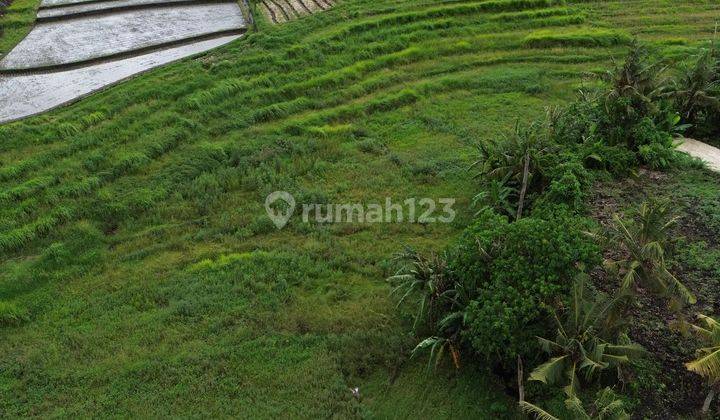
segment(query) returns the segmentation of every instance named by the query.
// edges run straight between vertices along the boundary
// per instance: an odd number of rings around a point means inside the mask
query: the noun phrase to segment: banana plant
[[[581,379],[587,382],[592,381],[601,371],[627,363],[630,359],[645,354],[642,347],[627,340],[620,340],[618,332],[619,326],[617,311],[620,301],[618,297],[608,299],[590,292],[586,285],[586,276],[581,274],[575,282],[570,304],[562,323],[556,313],[554,317],[557,327],[556,339],[539,338],[542,349],[551,356],[550,360],[537,367],[530,375],[530,379],[550,385],[562,386],[566,395],[571,399],[576,396],[581,386]]]

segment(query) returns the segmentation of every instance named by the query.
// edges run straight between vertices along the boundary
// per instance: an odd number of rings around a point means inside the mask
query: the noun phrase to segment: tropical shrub
[[[434,325],[438,320],[438,315],[445,311],[448,302],[446,293],[452,286],[452,280],[447,269],[446,259],[434,253],[428,258],[412,249],[406,249],[405,251],[397,255],[396,259],[409,262],[408,266],[403,267],[395,276],[390,277],[387,281],[398,284],[390,294],[394,295],[399,294],[398,305],[402,305],[405,300],[411,297],[416,299],[417,311],[414,317],[413,329],[418,333],[422,333],[421,329],[429,325]]]
[[[575,154],[563,150],[562,146],[553,140],[551,119],[526,125],[517,124],[509,138],[484,141],[478,145],[478,158],[473,166],[477,169],[476,178],[480,180],[481,191],[475,198],[475,204],[481,204],[481,210],[489,208],[518,220],[532,208],[533,201],[551,187],[553,191],[550,198],[575,206],[579,206],[582,196],[580,187],[589,184],[590,176]],[[556,111],[549,109],[549,114]]]
[[[672,216],[668,204],[649,200],[641,205],[635,218],[627,221],[616,215],[614,219],[613,233],[621,248],[627,254],[627,258],[617,261],[607,261],[606,266],[613,272],[617,273],[621,279],[620,290],[630,295],[635,295],[638,285],[660,296],[668,298],[671,308],[678,309],[685,304],[694,304],[697,300],[690,290],[668,270],[666,262],[666,255],[670,248],[671,242],[670,234],[678,219]]]
[[[474,351],[492,362],[498,362],[506,366],[512,365],[518,355],[532,355],[537,348],[534,337],[547,329],[543,322],[548,314],[543,304],[556,304],[567,296],[572,280],[579,271],[596,263],[599,249],[583,230],[588,227],[578,218],[562,212],[554,217],[546,220],[530,217],[511,223],[497,219],[497,215],[486,214],[467,230],[456,249],[455,259],[450,262],[450,267],[463,284],[477,284],[479,292],[469,305],[464,336]]]
[[[674,79],[669,89],[668,96],[672,98],[675,107],[684,124],[690,125],[689,135],[705,139],[712,139],[720,135],[720,48],[713,44],[711,48],[705,49],[700,53],[692,65],[681,67],[678,72],[678,76]]]
[[[411,249],[407,249],[396,258],[409,263],[394,276],[387,279],[392,283],[398,283],[391,293],[399,295],[398,307],[408,298],[415,299],[416,311],[414,318],[413,328],[418,336],[431,335],[416,346],[412,353],[413,357],[424,351],[430,350],[429,368],[434,360],[436,368],[446,354],[450,356],[455,367],[460,369],[460,334],[470,293],[474,293],[473,289],[467,289],[450,274],[445,257],[433,253],[429,258]]]
[[[565,402],[566,409],[574,419],[589,420],[626,420],[631,418],[625,410],[624,403],[611,388],[605,388],[597,392],[594,400],[591,404],[585,405],[579,398],[575,396],[568,398]],[[559,420],[558,416],[553,415],[539,407],[525,401],[520,401],[520,407],[523,412],[540,420]]]
[[[530,375],[530,379],[552,385],[563,385],[565,394],[570,398],[576,398],[583,382],[589,382],[595,379],[605,370],[629,362],[630,358],[643,354],[644,350],[639,345],[631,343],[619,334],[619,314],[618,310],[620,298],[608,298],[589,289],[584,275],[579,275],[575,282],[569,306],[562,320],[554,313],[557,330],[555,339],[539,338],[540,344],[544,352],[550,355],[551,359],[537,367]]]
[[[666,128],[660,127],[650,118],[644,118],[634,126],[631,134],[635,140],[637,147],[637,151],[641,161],[653,169],[664,170],[669,169],[676,160],[675,146],[672,135],[667,130],[674,126],[679,120],[679,116],[673,115],[671,124]]]
[[[579,98],[567,107],[554,110],[549,116],[550,136],[558,143],[571,147],[586,167],[606,170],[616,175],[626,175],[639,163],[645,164],[654,169],[667,169],[677,162],[673,137],[686,129],[687,125],[679,125],[681,119],[673,109],[671,101],[667,99],[667,85],[664,68],[657,61],[653,61],[648,50],[634,41],[625,61],[603,76],[611,85],[606,89],[598,88],[580,92]]]
[[[632,45],[624,63],[607,72],[605,76],[611,85],[609,90],[603,96],[601,100],[605,110],[605,117],[601,122],[601,130],[610,144],[623,144],[632,150],[636,150],[636,142],[633,135],[634,127],[644,119],[648,118],[653,119],[661,114],[661,96],[664,83],[663,76],[664,70],[659,63],[651,60],[649,51],[635,40]]]
[[[418,337],[424,337],[413,353],[430,350],[431,362],[439,363],[444,355],[450,355],[455,366],[460,368],[460,354],[463,349],[477,354],[491,363],[504,368],[512,367],[518,355],[529,357],[538,351],[536,336],[546,333],[548,312],[545,305],[556,305],[564,300],[568,294],[574,277],[585,267],[593,266],[598,263],[599,248],[583,231],[590,228],[583,220],[562,209],[550,214],[547,220],[530,217],[511,223],[508,218],[487,209],[478,215],[477,221],[467,229],[445,256],[433,255],[426,257],[414,251],[407,251],[400,257],[409,264],[388,280],[396,285],[393,294],[398,297],[398,305],[413,301],[414,322],[413,329]]]
[[[550,141],[542,124],[535,122],[525,126],[517,123],[511,135],[502,139],[489,139],[478,144],[478,158],[474,164],[478,171],[476,175],[482,185],[495,182],[494,188],[503,187],[512,211],[505,212],[510,216],[517,218],[521,217],[527,196],[542,190],[547,182],[542,175],[542,159],[547,154],[554,153],[556,148]],[[506,206],[495,206],[496,210],[504,211]]]

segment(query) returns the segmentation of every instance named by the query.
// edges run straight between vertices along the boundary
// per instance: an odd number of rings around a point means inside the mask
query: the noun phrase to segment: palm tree
[[[548,130],[546,125],[537,122],[524,126],[517,122],[511,136],[501,139],[489,139],[478,144],[478,158],[471,167],[479,169],[476,175],[485,185],[495,182],[494,188],[501,187],[503,201],[507,200],[509,196],[516,202],[509,215],[518,219],[522,216],[526,194],[543,188],[543,181],[541,163],[542,156],[552,151],[551,144],[548,137]],[[507,206],[503,204],[500,209],[507,211]]]
[[[619,342],[618,337],[619,324],[617,316],[618,298],[609,299],[592,293],[587,289],[585,275],[580,275],[575,282],[570,304],[562,323],[556,315],[557,333],[555,340],[539,338],[542,349],[553,358],[538,367],[530,374],[530,380],[535,380],[551,385],[564,385],[565,394],[571,398],[576,396],[579,389],[581,376],[587,381],[592,380],[598,372],[628,362],[630,358],[645,353],[642,347],[629,341]]]
[[[404,260],[410,262],[409,266],[404,267],[395,275],[388,278],[389,283],[399,283],[392,291],[390,295],[396,295],[402,293],[396,305],[401,306],[405,300],[414,295],[418,295],[417,305],[418,309],[414,319],[413,329],[416,331],[424,325],[431,325],[435,323],[439,307],[443,302],[452,283],[447,272],[447,264],[446,259],[434,253],[428,258],[412,249],[408,248],[396,256],[396,260]]]
[[[702,412],[706,414],[715,395],[715,389],[720,382],[720,323],[713,318],[702,315],[698,315],[702,325],[692,325],[691,328],[708,347],[697,349],[698,357],[696,360],[686,363],[687,369],[700,375],[707,379],[711,387],[703,406]]]
[[[397,305],[400,305],[412,295],[417,295],[418,310],[415,316],[413,328],[416,333],[429,332],[433,335],[421,341],[412,352],[413,357],[430,348],[429,368],[434,360],[436,368],[446,353],[450,356],[456,369],[460,369],[460,333],[467,317],[466,311],[474,290],[453,279],[448,270],[446,258],[433,253],[429,258],[411,249],[407,249],[397,257],[411,263],[387,281],[400,283],[390,294],[402,293]]]
[[[605,388],[597,393],[595,401],[591,404],[589,408],[585,407],[580,399],[576,397],[570,397],[565,402],[566,407],[574,420],[625,420],[631,417],[625,412],[623,402],[617,398],[616,394],[609,388]],[[538,420],[558,420],[560,419],[537,406],[521,400],[520,405],[522,411],[528,414],[534,415]]]
[[[705,49],[700,55],[693,66],[682,70],[678,79],[673,82],[668,95],[674,99],[678,110],[684,122],[694,124],[698,123],[698,115],[702,112],[720,112],[720,76],[718,72],[717,48]]]
[[[614,219],[614,229],[620,245],[630,255],[625,260],[605,262],[607,267],[622,274],[621,281],[621,291],[630,295],[634,294],[639,285],[658,295],[670,298],[671,308],[677,309],[684,304],[696,304],[696,299],[692,292],[668,270],[665,259],[666,251],[669,245],[671,229],[675,226],[679,218],[671,215],[668,204],[655,201],[650,201],[642,204],[635,220],[628,224],[616,215]]]
[[[611,83],[611,88],[604,97],[605,110],[608,117],[605,128],[611,142],[624,144],[631,150],[637,150],[632,128],[644,118],[652,118],[659,113],[658,100],[666,83],[664,76],[666,68],[657,62],[651,61],[649,51],[635,39],[632,44],[627,57],[622,65],[616,65],[614,69],[605,73],[605,79]]]

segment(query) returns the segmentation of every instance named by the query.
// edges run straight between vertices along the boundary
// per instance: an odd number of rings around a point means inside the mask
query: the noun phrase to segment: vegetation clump
[[[587,284],[587,273],[600,267],[597,228],[584,213],[584,196],[593,180],[606,174],[619,178],[643,165],[654,170],[667,170],[682,163],[675,149],[674,137],[689,127],[681,124],[700,112],[678,93],[671,95],[665,67],[655,60],[645,46],[632,41],[626,60],[604,76],[608,87],[579,92],[579,99],[565,107],[548,109],[545,120],[515,126],[508,137],[481,141],[473,170],[481,188],[474,201],[479,210],[454,246],[449,247],[445,254],[427,259],[414,252],[414,261],[425,261],[424,270],[411,270],[390,280],[404,280],[408,291],[424,279],[433,278],[435,286],[422,288],[420,309],[415,317],[416,333],[430,335],[419,343],[413,354],[429,348],[436,367],[446,350],[458,370],[463,353],[477,356],[509,375],[517,369],[521,408],[542,418],[554,418],[537,406],[524,401],[522,365],[528,363],[535,366],[528,379],[563,388],[568,410],[585,418],[626,418],[621,403],[610,397],[611,389],[599,396],[599,405],[584,412],[582,384],[593,385],[602,377],[604,383],[619,381],[620,368],[645,353],[642,347],[629,340],[623,318],[639,287],[666,299],[682,321],[681,309],[698,301],[694,294],[671,271],[667,259],[672,247],[671,233],[678,223],[667,204],[651,200],[642,204],[633,220],[614,216],[611,239],[622,257],[605,261],[606,272],[620,279],[616,289],[609,297]],[[544,363],[536,356],[540,348],[551,358]],[[537,338],[551,336],[555,323],[555,338]]]
[[[698,54],[693,63],[682,65],[669,87],[667,94],[674,102],[674,106],[678,111],[683,123],[689,126],[688,135],[716,143],[720,135],[720,48],[714,43],[708,48],[704,49]]]
[[[640,346],[630,342],[620,331],[619,297],[609,298],[591,290],[587,285],[585,276],[581,275],[575,280],[570,303],[564,315],[563,321],[554,313],[554,319],[557,326],[556,339],[539,338],[543,351],[550,355],[551,359],[535,368],[530,375],[530,379],[552,385],[563,385],[564,392],[570,399],[578,396],[582,382],[591,382],[611,368],[617,368],[629,362],[630,358],[642,355],[645,350]]]

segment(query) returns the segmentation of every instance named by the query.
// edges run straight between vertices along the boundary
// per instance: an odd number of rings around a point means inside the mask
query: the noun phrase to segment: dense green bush
[[[681,66],[675,79],[670,87],[668,96],[672,98],[674,106],[685,124],[690,124],[689,135],[713,142],[718,142],[720,135],[720,48],[713,44],[711,48],[705,49],[700,53],[691,65]]]
[[[583,232],[589,227],[583,219],[566,212],[553,215],[546,220],[530,217],[510,223],[487,210],[465,233],[458,243],[455,254],[450,263],[451,270],[464,284],[477,284],[478,294],[469,305],[467,325],[464,335],[473,350],[494,362],[512,364],[518,354],[527,356],[536,352],[536,341],[534,337],[544,329],[545,305],[555,304],[564,299],[572,284],[572,279],[584,267],[593,266],[599,262],[599,247]]]
[[[574,215],[567,205],[555,205],[543,213],[544,218],[527,217],[511,223],[508,217],[500,215],[489,209],[480,212],[475,223],[470,226],[444,256],[434,255],[428,258],[414,252],[404,254],[409,265],[389,280],[400,283],[396,289],[401,303],[415,301],[414,332],[429,337],[422,341],[416,350],[431,349],[431,358],[451,353],[458,367],[458,352],[460,348],[478,355],[494,365],[512,369],[518,354],[528,359],[537,354],[537,336],[547,333],[547,308],[556,306],[566,300],[575,276],[580,272],[599,263],[599,248],[585,232],[591,228],[587,219]]]
[[[674,136],[688,127],[679,124],[681,120],[667,94],[667,83],[660,63],[652,59],[649,51],[640,44],[634,43],[624,63],[605,75],[610,84],[607,89],[598,88],[580,93],[579,98],[565,108],[554,109],[549,115],[548,122],[554,141],[570,149],[588,168],[605,170],[616,176],[625,176],[640,163],[655,169],[667,169],[676,163],[677,157],[674,148]]]
[[[475,198],[475,203],[483,205],[482,209],[491,208],[500,213],[517,219],[531,209],[535,200],[551,190],[552,197],[575,208],[579,207],[582,198],[581,187],[588,187],[592,178],[576,154],[554,139],[552,123],[545,122],[538,122],[525,126],[517,124],[511,135],[507,139],[483,141],[479,146],[479,157],[474,166],[479,169],[476,175],[481,185],[481,191]]]
[[[651,118],[645,118],[633,127],[632,135],[637,145],[638,150],[638,154],[642,162],[654,169],[658,169],[662,170],[669,169],[676,159],[674,143],[672,135],[664,129],[659,127]],[[679,117],[674,117],[675,121],[679,121]]]

